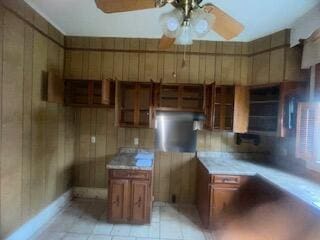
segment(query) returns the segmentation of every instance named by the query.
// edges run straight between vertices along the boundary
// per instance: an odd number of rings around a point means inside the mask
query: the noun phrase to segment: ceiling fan
[[[164,33],[160,41],[159,48],[164,49],[170,48],[175,43],[179,45],[188,45],[192,44],[192,35],[194,34],[199,37],[203,37],[207,33],[212,30],[221,35],[224,39],[229,40],[239,35],[244,30],[244,26],[226,13],[211,3],[201,5],[202,0],[95,0],[97,7],[106,13],[111,13],[133,11],[158,7],[162,7],[170,3],[174,8],[174,10],[161,16],[160,21]]]

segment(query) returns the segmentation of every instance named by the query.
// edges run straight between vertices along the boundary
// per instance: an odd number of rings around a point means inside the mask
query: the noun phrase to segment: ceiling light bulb
[[[166,26],[169,31],[174,32],[179,28],[180,24],[178,21],[178,19],[173,17],[169,17],[166,22],[166,25],[168,26]]]
[[[192,31],[191,26],[189,21],[184,21],[178,36],[176,39],[175,44],[180,45],[192,45],[193,42],[192,37]]]
[[[202,35],[202,34],[206,34],[209,30],[209,26],[208,22],[204,19],[201,19],[197,21],[194,27],[194,31],[199,34]]]
[[[214,20],[212,15],[207,13],[203,11],[204,10],[199,8],[194,10],[193,11],[191,15],[191,24],[193,28],[194,33],[199,37],[202,37],[206,35],[210,30],[212,24]]]
[[[176,9],[168,13],[162,15],[160,19],[161,26],[163,30],[164,35],[171,38],[175,38],[178,34],[181,27],[181,24],[183,20],[183,13],[178,9]]]

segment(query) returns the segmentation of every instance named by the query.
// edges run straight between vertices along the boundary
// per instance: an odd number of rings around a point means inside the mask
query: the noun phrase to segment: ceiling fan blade
[[[96,2],[97,7],[106,13],[110,13],[123,12],[140,10],[152,8],[156,8],[154,0],[95,0]]]
[[[170,38],[164,35],[163,35],[161,39],[160,40],[159,45],[159,49],[163,50],[166,49],[170,48],[174,43],[175,42],[175,38]]]
[[[229,40],[237,36],[244,30],[244,26],[239,22],[217,7],[211,4],[207,4],[205,5],[204,6],[204,11],[213,15],[214,15],[215,19],[213,24],[212,29],[224,38],[224,39]]]

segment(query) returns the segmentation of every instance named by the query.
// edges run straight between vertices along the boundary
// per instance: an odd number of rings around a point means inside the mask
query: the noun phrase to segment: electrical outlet
[[[137,146],[139,145],[139,138],[134,138],[134,145]]]
[[[94,144],[96,143],[96,137],[95,136],[91,136],[91,143]]]

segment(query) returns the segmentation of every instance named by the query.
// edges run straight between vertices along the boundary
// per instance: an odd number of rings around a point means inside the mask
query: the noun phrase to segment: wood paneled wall
[[[2,239],[45,207],[67,190],[71,185],[71,178],[74,155],[74,110],[57,104],[44,102],[42,96],[45,77],[48,71],[56,71],[63,78],[64,58],[64,37],[41,17],[37,14],[21,0],[0,1],[0,117],[0,212],[0,239]]]
[[[142,39],[98,38],[66,37],[65,78],[74,79],[99,79],[111,78],[119,80],[140,81],[155,81],[183,83],[209,83],[214,81],[218,84],[225,84],[230,85],[234,84],[247,85],[254,68],[256,72],[264,67],[256,67],[257,60],[254,67],[252,59],[263,51],[269,54],[273,51],[270,47],[258,49],[259,44],[226,42],[214,42],[198,41],[192,46],[187,48],[186,61],[186,67],[182,68],[183,48],[175,46],[166,51],[158,51],[158,40]],[[141,147],[154,148],[154,129],[142,129],[118,128],[114,127],[114,109],[89,109],[83,108],[76,110],[77,114],[76,158],[74,186],[107,188],[107,179],[105,167],[106,162],[116,153],[119,147],[133,147],[133,138],[139,137]],[[178,202],[194,202],[194,193],[196,165],[194,154],[186,153],[166,153],[160,152],[156,154],[154,191],[156,200],[169,201],[174,193]],[[251,152],[268,151],[273,139],[264,137],[260,146],[245,144],[238,146],[234,143],[234,133],[201,131],[198,135],[198,150],[207,150],[229,152]],[[273,46],[277,47],[276,51],[284,51],[288,46],[282,36],[286,35],[286,30],[269,37],[274,41]],[[96,136],[96,144],[90,143],[90,136]],[[249,47],[255,46],[255,52],[249,51]],[[257,72],[255,78],[259,79]],[[283,80],[279,78],[279,83]]]
[[[272,83],[278,83],[284,81],[304,81],[308,80],[308,72],[301,70],[302,47],[300,46],[290,48],[290,30],[287,29],[253,41],[249,43],[248,49],[249,55],[248,60],[249,58],[248,80],[247,78],[248,85],[256,85]]]

